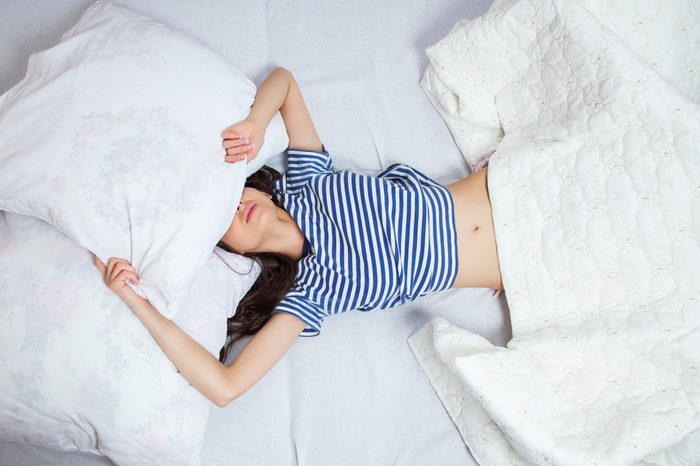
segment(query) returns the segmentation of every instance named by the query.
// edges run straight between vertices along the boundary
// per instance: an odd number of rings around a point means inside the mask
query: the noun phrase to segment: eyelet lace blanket
[[[496,149],[489,159],[488,181],[500,265],[511,316],[513,337],[506,348],[496,347],[477,335],[437,318],[410,339],[411,347],[477,461],[483,464],[603,464],[700,464],[700,107],[700,4],[696,0],[497,1],[485,15],[470,22],[462,22],[428,52],[431,62],[421,84],[452,132],[468,163],[474,168],[481,154]]]

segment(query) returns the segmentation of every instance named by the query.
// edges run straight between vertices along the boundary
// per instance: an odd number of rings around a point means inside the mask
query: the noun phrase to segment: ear
[[[272,199],[272,195],[268,193],[265,193],[265,196],[270,199]]]

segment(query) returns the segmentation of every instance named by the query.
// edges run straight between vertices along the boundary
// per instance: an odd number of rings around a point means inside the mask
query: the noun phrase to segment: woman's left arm
[[[257,154],[264,138],[265,131],[274,114],[279,111],[284,122],[289,139],[289,147],[296,149],[305,149],[320,152],[324,150],[298,85],[292,73],[284,68],[279,67],[274,69],[261,85],[257,93],[255,101],[246,120],[227,127],[222,133],[222,144],[226,152],[225,162],[235,163],[246,158],[250,161]]]

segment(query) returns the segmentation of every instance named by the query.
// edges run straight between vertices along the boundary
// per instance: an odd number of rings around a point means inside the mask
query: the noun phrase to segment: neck
[[[297,224],[288,212],[278,208],[278,222],[279,227],[274,230],[263,244],[260,250],[286,255],[296,260],[301,259],[305,237]]]

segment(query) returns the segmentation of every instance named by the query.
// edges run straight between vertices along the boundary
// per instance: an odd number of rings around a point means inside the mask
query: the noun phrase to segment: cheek
[[[235,219],[231,224],[221,240],[234,250],[237,251],[242,251],[240,239],[244,237],[241,226]]]

